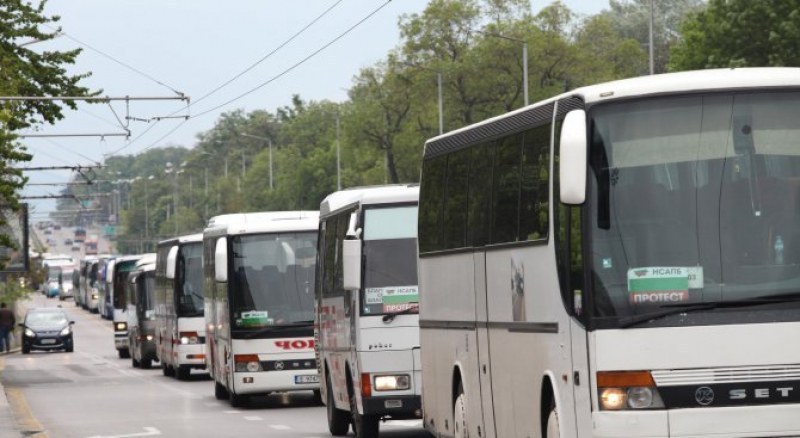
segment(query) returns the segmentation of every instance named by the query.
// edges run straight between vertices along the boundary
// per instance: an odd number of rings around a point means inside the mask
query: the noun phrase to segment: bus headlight
[[[152,341],[153,339],[153,335],[146,335],[146,340],[148,341]]]
[[[632,372],[597,372],[597,383],[599,394],[599,402],[601,410],[626,410],[659,409],[664,408],[664,404],[659,394],[651,375],[649,371],[636,371]]]
[[[92,294],[91,297],[92,300],[96,300],[98,299],[98,295],[96,294]]]
[[[261,364],[257,355],[251,355],[247,354],[245,355],[234,355],[235,369],[236,372],[258,372],[263,371]]]
[[[199,344],[199,337],[197,332],[179,332],[181,345],[195,344]]]
[[[115,325],[115,330],[119,331],[123,331],[127,330],[127,323],[125,322],[117,322],[113,325]]]
[[[374,387],[375,391],[386,391],[407,390],[410,386],[410,379],[408,375],[384,375],[384,376],[375,376],[375,383]]]

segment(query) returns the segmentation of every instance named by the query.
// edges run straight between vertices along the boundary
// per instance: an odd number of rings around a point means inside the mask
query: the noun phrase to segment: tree
[[[800,51],[797,43],[800,38],[800,0],[768,1],[727,0],[711,0],[706,9],[697,12],[689,17],[682,27],[682,38],[671,54],[670,69],[674,71],[696,69],[753,66],[800,66]]]
[[[59,31],[47,32],[40,29],[58,21],[59,17],[47,17],[43,15],[45,0],[36,5],[22,0],[7,0],[0,3],[0,87],[0,96],[56,96],[60,95],[85,96],[90,94],[89,90],[77,84],[89,74],[69,75],[63,67],[68,64],[73,64],[80,51],[79,49],[65,52],[49,51],[38,53],[28,48],[26,43],[51,40]],[[53,101],[37,100],[14,101],[6,100],[0,106],[0,204],[11,206],[15,211],[18,207],[18,193],[26,181],[19,170],[13,168],[16,163],[28,161],[32,158],[16,140],[14,132],[42,123],[53,123],[63,117],[61,105]],[[7,236],[0,236],[0,246],[12,246]],[[69,106],[75,108],[74,102],[65,102]]]

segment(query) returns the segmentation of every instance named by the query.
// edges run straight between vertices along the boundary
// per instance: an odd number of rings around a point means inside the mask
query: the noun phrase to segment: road
[[[17,353],[0,357],[0,380],[5,387],[10,402],[16,409],[17,421],[24,426],[26,436],[118,438],[156,436],[167,437],[297,437],[301,438],[328,437],[325,408],[314,404],[312,393],[277,394],[255,399],[248,408],[233,409],[228,402],[215,400],[213,386],[206,373],[194,371],[189,382],[163,376],[158,366],[151,370],[133,369],[129,359],[118,359],[114,346],[111,323],[75,307],[71,301],[60,302],[37,293],[25,305],[43,307],[64,306],[74,321],[75,353],[53,352],[33,352],[27,356]],[[381,426],[381,437],[400,438],[430,438],[421,427],[421,421],[385,422]]]

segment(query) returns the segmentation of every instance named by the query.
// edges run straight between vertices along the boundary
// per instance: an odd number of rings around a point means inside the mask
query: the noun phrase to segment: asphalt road
[[[71,353],[57,352],[33,352],[27,356],[17,353],[0,357],[0,381],[4,385],[18,421],[29,436],[115,438],[158,436],[169,437],[299,437],[303,438],[328,437],[325,408],[314,404],[312,393],[277,394],[255,399],[248,408],[233,409],[229,403],[214,399],[213,385],[205,373],[195,371],[188,382],[162,376],[160,369],[143,370],[133,368],[129,359],[119,359],[114,347],[111,323],[75,307],[72,301],[60,302],[36,293],[26,305],[40,307],[64,306],[74,321],[75,351]],[[430,438],[421,427],[421,421],[382,422],[380,436],[394,438]]]

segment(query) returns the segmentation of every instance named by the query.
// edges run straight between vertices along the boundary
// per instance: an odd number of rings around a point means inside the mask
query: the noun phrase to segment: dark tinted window
[[[482,246],[489,243],[491,226],[491,193],[494,156],[494,143],[490,142],[471,148],[472,153],[470,171],[468,194],[468,246]]]
[[[525,131],[522,158],[522,165],[520,199],[519,241],[544,239],[547,237],[548,229],[549,195],[549,176],[550,162],[549,158],[550,130],[550,124]]]
[[[442,249],[442,203],[444,195],[444,180],[447,162],[446,155],[423,162],[423,177],[420,190],[419,231],[419,243],[421,251],[434,251]]]
[[[466,246],[467,204],[468,183],[471,149],[464,149],[451,154],[448,158],[447,164],[446,187],[443,221],[444,245],[445,249],[461,248]]]
[[[508,137],[501,139],[496,148],[494,180],[493,189],[493,216],[491,242],[496,243],[516,242],[518,233],[520,177],[520,169],[522,138],[522,134],[516,134]]]

